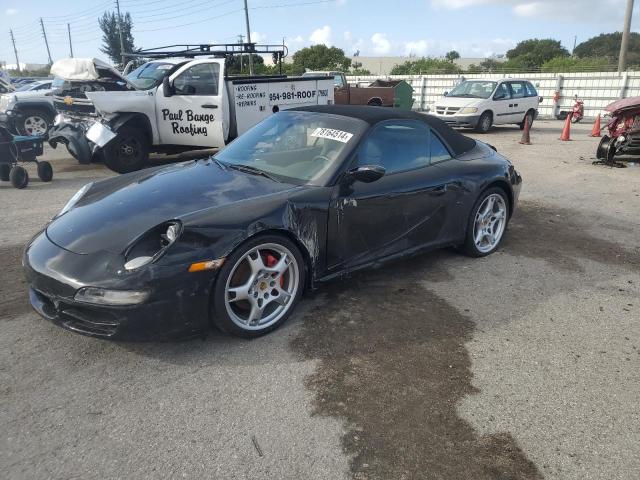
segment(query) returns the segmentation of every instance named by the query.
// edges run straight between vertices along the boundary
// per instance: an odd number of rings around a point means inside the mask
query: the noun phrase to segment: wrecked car
[[[396,258],[439,247],[456,246],[474,258],[492,254],[499,246],[518,199],[522,179],[509,161],[489,146],[460,134],[432,116],[378,107],[342,106],[299,107],[272,115],[211,158],[148,169],[91,183],[79,190],[61,211],[28,245],[23,258],[32,306],[42,316],[67,329],[95,337],[125,339],[202,334],[211,324],[241,337],[256,337],[277,328],[290,316],[304,290],[353,271]]]
[[[612,164],[616,163],[614,157],[618,155],[640,155],[640,97],[630,97],[612,103],[606,107],[607,115],[609,119],[606,127],[608,131],[608,135],[603,136],[598,146],[596,154],[598,160],[607,164]]]

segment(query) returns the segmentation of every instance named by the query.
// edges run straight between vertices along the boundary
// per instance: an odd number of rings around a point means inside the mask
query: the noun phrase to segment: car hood
[[[435,103],[436,106],[453,107],[459,107],[461,108],[469,106],[476,106],[485,99],[472,98],[458,97],[444,97],[439,99]]]
[[[47,236],[52,242],[65,249],[78,254],[88,254],[100,251],[106,251],[117,254],[121,253],[138,237],[150,229],[164,222],[175,219],[182,220],[190,214],[207,209],[215,209],[224,205],[281,194],[286,197],[290,191],[300,187],[282,183],[263,177],[223,168],[212,160],[199,160],[146,170],[104,180],[94,184],[74,207],[63,215],[53,220],[46,229]]]

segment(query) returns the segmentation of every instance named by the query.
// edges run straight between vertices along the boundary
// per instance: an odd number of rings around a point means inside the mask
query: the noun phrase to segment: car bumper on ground
[[[178,272],[167,267],[167,272],[157,271],[143,288],[151,293],[148,299],[140,304],[123,306],[101,305],[77,301],[73,298],[79,289],[85,287],[98,287],[124,290],[126,285],[118,285],[111,279],[106,279],[101,282],[91,278],[92,273],[87,273],[87,280],[79,279],[78,271],[91,271],[90,260],[91,255],[79,255],[63,249],[51,242],[43,231],[30,243],[24,254],[23,263],[29,287],[29,296],[32,307],[44,318],[66,329],[88,336],[116,340],[140,341],[185,338],[204,333],[209,327],[209,307],[210,289],[213,282],[211,271],[200,274]],[[136,285],[131,285],[130,289],[137,290]],[[100,264],[101,260],[94,262]]]
[[[452,127],[463,128],[475,128],[479,121],[481,115],[439,115],[434,112],[429,112],[429,114],[443,121]]]

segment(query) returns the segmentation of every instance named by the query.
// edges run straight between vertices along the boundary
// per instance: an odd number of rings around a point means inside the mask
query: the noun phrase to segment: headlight
[[[89,189],[93,186],[94,182],[90,182],[82,187],[79,191],[75,193],[67,203],[56,217],[59,217],[67,212],[74,207],[77,202],[84,196]]]
[[[125,254],[126,263],[124,265],[124,270],[129,271],[136,270],[158,259],[178,238],[182,230],[182,224],[177,221],[170,221],[153,228],[137,239]]]
[[[64,122],[68,122],[68,118],[62,114],[57,114],[54,120],[54,126],[56,126]]]
[[[462,108],[459,112],[461,114],[469,114],[476,113],[478,112],[478,108],[474,107],[464,107],[466,108]]]
[[[139,304],[145,301],[149,297],[149,292],[145,291],[123,290],[113,290],[94,287],[83,287],[77,291],[74,296],[74,300],[81,302],[94,304],[122,306]]]

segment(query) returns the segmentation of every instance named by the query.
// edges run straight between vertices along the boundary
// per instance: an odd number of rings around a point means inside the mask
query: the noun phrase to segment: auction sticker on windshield
[[[327,128],[316,128],[316,130],[310,134],[312,137],[316,137],[330,139],[338,141],[343,143],[347,143],[353,136],[353,134],[344,131]]]

